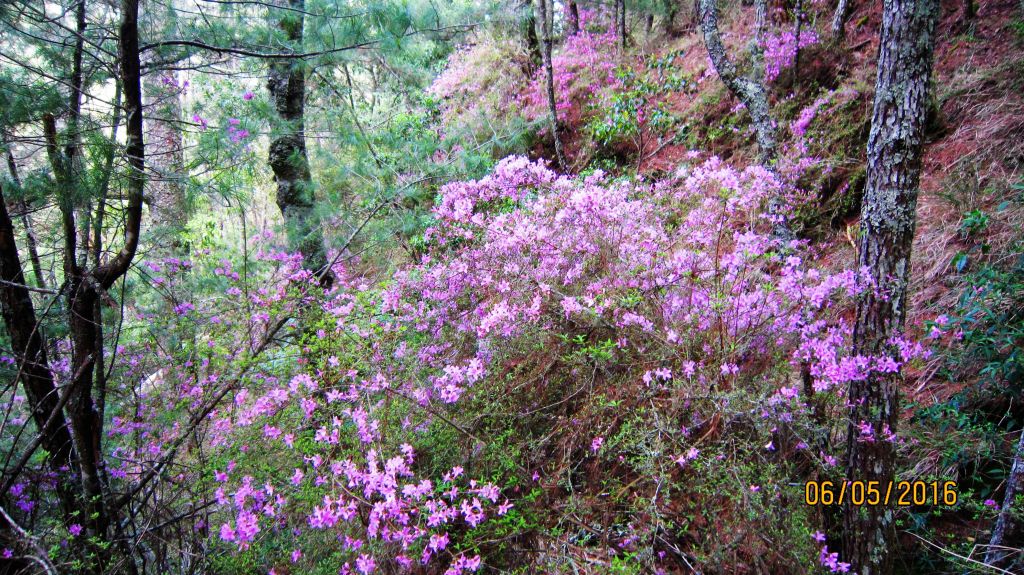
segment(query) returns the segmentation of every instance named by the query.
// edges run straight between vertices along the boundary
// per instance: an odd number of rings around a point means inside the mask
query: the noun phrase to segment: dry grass
[[[943,109],[948,126],[947,134],[928,148],[925,158],[921,197],[918,209],[918,232],[915,239],[912,313],[928,307],[947,309],[956,303],[957,294],[951,291],[951,262],[954,256],[968,247],[960,233],[963,213],[975,209],[982,210],[991,216],[985,239],[991,247],[990,258],[1005,257],[1007,249],[1019,235],[1024,218],[1024,210],[1019,203],[1012,203],[1001,211],[996,209],[1006,198],[1006,189],[1021,178],[1024,165],[1024,98],[1010,90],[1019,80],[1015,74],[1021,70],[1021,62],[1012,61],[994,69],[973,73],[953,80],[958,87],[945,95]]]
[[[1009,197],[1010,185],[1024,178],[1024,102],[1018,94],[1007,92],[1006,82],[992,82],[993,73],[973,73],[961,90],[943,108],[948,117],[956,121],[943,138],[930,146],[925,157],[925,170],[918,210],[918,228],[913,247],[912,301],[909,316],[914,326],[937,315],[956,309],[961,293],[962,278],[953,268],[952,262],[957,253],[968,252],[971,267],[983,262],[998,264],[1015,255],[1012,250],[1024,227],[1024,204]],[[916,396],[942,400],[957,392],[958,388],[945,381],[933,379],[940,366],[937,358],[918,375],[915,387]],[[971,249],[980,240],[966,237],[962,230],[965,212],[978,209],[989,216],[988,226],[984,232],[984,242],[990,247],[987,255]]]

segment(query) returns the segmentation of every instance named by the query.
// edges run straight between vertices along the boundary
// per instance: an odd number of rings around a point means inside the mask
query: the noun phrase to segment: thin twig
[[[46,294],[55,295],[58,293],[56,290],[35,287],[23,284],[8,281],[0,279],[0,285],[23,288],[29,291]]]
[[[937,544],[923,538],[912,532],[907,532],[911,535],[928,545],[933,547],[942,552],[953,556],[957,558],[971,563],[998,573],[1009,575],[1017,575],[1012,572],[965,556],[959,554]]]
[[[28,555],[26,557],[40,564],[49,575],[57,575],[57,570],[51,562],[47,553],[39,544],[37,540],[25,531],[21,526],[17,524],[4,508],[0,505],[0,513],[4,518],[23,539],[33,547],[38,555]]]

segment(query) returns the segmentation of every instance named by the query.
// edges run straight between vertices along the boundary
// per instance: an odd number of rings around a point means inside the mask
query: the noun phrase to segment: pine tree
[[[329,287],[333,279],[328,266],[322,231],[316,218],[314,192],[305,139],[305,124],[306,72],[305,63],[299,58],[270,61],[267,85],[279,122],[277,135],[270,144],[268,160],[277,186],[276,201],[285,221],[291,247],[302,253],[304,269],[320,276],[322,285]],[[278,10],[272,14],[292,49],[301,53],[304,24],[304,0],[288,0],[286,7],[291,10]]]
[[[867,150],[867,185],[862,203],[858,265],[869,269],[868,288],[857,302],[853,354],[875,358],[899,356],[892,339],[902,335],[906,313],[912,239],[914,235],[924,129],[939,7],[938,0],[885,0],[874,106]],[[899,386],[902,380],[898,372],[872,370],[866,379],[851,381],[848,393],[850,409],[847,440],[848,481],[877,481],[884,486],[895,477],[895,444],[890,438],[896,432],[899,414]],[[861,575],[875,575],[891,573],[895,531],[893,509],[882,506],[860,507],[847,503],[842,513],[845,557]],[[870,426],[872,440],[864,440],[865,426]]]

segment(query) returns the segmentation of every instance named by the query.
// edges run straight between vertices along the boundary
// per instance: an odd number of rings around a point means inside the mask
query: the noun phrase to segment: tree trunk
[[[94,364],[97,353],[96,329],[93,320],[99,282],[87,268],[87,249],[79,250],[80,239],[87,247],[89,228],[87,223],[90,210],[88,203],[79,201],[83,183],[80,147],[79,121],[83,88],[83,52],[85,28],[85,0],[78,0],[77,5],[77,38],[72,60],[67,129],[67,145],[60,151],[55,120],[51,114],[44,117],[44,139],[59,191],[58,197],[64,238],[63,269],[68,292],[68,325],[72,344],[71,377],[66,408],[71,440],[77,459],[78,474],[81,485],[81,523],[87,527],[90,535],[100,541],[106,538],[108,525],[100,468],[102,464],[102,415],[96,411],[92,396]],[[131,54],[125,51],[127,41],[125,19],[137,17],[137,3],[133,14],[127,1],[122,5],[122,18],[119,42],[122,70],[131,65]],[[89,544],[89,553],[94,559],[89,568],[102,573],[108,553],[100,546]],[[134,47],[136,86],[139,72],[137,26],[134,27]],[[132,148],[132,132],[128,131],[128,150]],[[126,239],[132,229],[130,220],[126,225]],[[76,220],[83,225],[79,230]],[[127,270],[128,261],[121,272]]]
[[[901,336],[904,324],[921,163],[923,132],[933,57],[934,32],[940,9],[938,0],[885,0],[871,129],[867,146],[867,182],[862,207],[858,265],[868,267],[870,277],[864,278],[872,287],[858,298],[852,348],[855,355],[876,359],[891,357],[899,361],[898,350],[891,339]],[[891,436],[896,432],[899,413],[899,372],[872,369],[864,380],[850,381],[847,401],[851,407],[847,435],[847,479],[851,481],[878,481],[884,488],[895,476],[895,446]],[[859,507],[846,504],[843,509],[843,539],[845,558],[860,575],[875,575],[891,573],[895,531],[893,508],[879,507]]]
[[[41,261],[38,252],[38,243],[31,220],[29,213],[29,207],[26,201],[23,199],[18,202],[18,208],[21,212],[21,219],[26,235],[27,244],[34,277],[39,288],[46,288],[46,283],[42,271]],[[8,147],[7,154],[8,169],[12,180],[16,185],[20,187],[21,183],[15,159],[12,152]]]
[[[541,37],[543,63],[546,79],[546,86],[550,123],[558,167],[563,170],[567,167],[561,144],[557,113],[553,74],[552,55],[552,20],[551,7],[548,0],[538,0],[539,16],[539,29]]]
[[[74,445],[79,458],[79,466],[86,506],[86,520],[82,523],[89,526],[91,534],[105,538],[109,526],[104,506],[105,492],[102,482],[102,416],[98,412],[93,398],[95,362],[102,342],[96,341],[96,328],[94,320],[94,309],[97,304],[97,294],[95,286],[91,285],[85,272],[80,272],[68,281],[69,298],[68,321],[73,346],[72,357],[73,376],[70,391],[70,399],[66,409],[71,426]]]
[[[763,50],[766,40],[768,25],[768,17],[767,0],[754,0],[755,14],[755,35],[754,42],[749,45],[749,50],[751,54],[753,62],[752,76],[753,80],[759,84],[764,85],[764,69]]]
[[[752,116],[759,150],[759,162],[767,166],[773,165],[777,157],[777,145],[775,124],[771,117],[766,88],[762,83],[750,78],[739,76],[735,66],[728,56],[722,41],[718,23],[718,12],[716,0],[701,0],[701,23],[705,45],[718,74],[732,94],[738,98]],[[755,69],[763,68],[755,65]]]
[[[94,373],[98,359],[102,356],[102,341],[98,341],[95,309],[100,300],[111,301],[106,291],[127,272],[136,254],[140,237],[145,181],[145,146],[143,138],[143,117],[138,25],[138,0],[122,0],[118,39],[126,139],[125,153],[128,166],[123,247],[110,261],[90,269],[79,267],[65,255],[65,272],[68,285],[68,319],[72,345],[72,378],[67,412],[77,453],[87,512],[83,521],[100,540],[105,539],[110,525],[110,511],[106,505],[108,493],[104,484],[102,441],[104,414],[100,412],[93,394],[103,395],[103,390],[95,389]],[[102,572],[110,552],[109,548],[98,546],[94,549],[96,559],[95,570]],[[74,219],[65,213],[64,233],[72,239],[65,244],[74,244]]]
[[[740,76],[725,50],[718,24],[717,0],[698,0],[700,4],[702,31],[706,48],[720,78],[734,96],[738,98],[751,115],[759,150],[758,161],[774,173],[778,155],[775,122],[771,116],[767,93],[763,80],[763,67],[761,47],[767,16],[766,0],[756,0],[755,4],[757,16],[757,36],[751,44],[754,76],[750,78]],[[768,211],[774,227],[773,236],[786,243],[795,238],[789,226],[782,199],[776,197],[769,200]]]
[[[839,0],[833,16],[831,27],[833,38],[839,41],[845,38],[845,24],[850,11],[849,0]]]
[[[569,0],[567,5],[568,15],[566,26],[566,37],[572,36],[578,33],[580,28],[579,25],[579,11],[577,3],[575,0]]]
[[[616,4],[618,8],[617,20],[618,24],[618,33],[620,40],[621,49],[624,51],[627,45],[626,5],[625,0],[617,0]]]
[[[18,363],[20,378],[40,440],[39,445],[47,452],[50,465],[59,479],[58,494],[65,517],[70,517],[77,506],[75,494],[78,490],[71,436],[59,405],[59,392],[49,366],[43,338],[29,291],[25,286],[25,279],[19,256],[12,222],[7,210],[2,188],[0,188],[0,280],[0,309],[14,355]],[[14,483],[18,469],[5,480],[5,488]],[[6,495],[6,488],[0,494],[0,499]]]
[[[162,73],[151,73],[142,80],[147,112],[144,127],[151,177],[147,179],[147,199],[149,204],[152,223],[170,238],[172,251],[181,247],[179,233],[187,223],[189,211],[186,203],[183,140],[180,128],[182,115],[181,91],[172,72]]]
[[[533,4],[533,0],[520,0],[519,9],[522,15],[520,23],[523,29],[526,45],[532,67],[530,71],[532,73],[537,67],[542,65],[543,59],[540,43],[537,31],[537,23],[536,16]]]
[[[276,202],[283,216],[287,231],[290,248],[302,253],[304,269],[317,276],[324,287],[330,287],[334,277],[329,270],[323,236],[315,211],[314,193],[306,147],[304,128],[305,64],[299,59],[281,59],[270,62],[267,87],[278,116],[277,136],[270,142],[268,158],[277,185]],[[271,11],[271,18],[278,18],[277,25],[284,33],[290,45],[288,49],[301,51],[304,24],[302,13],[305,9],[304,0],[278,0],[276,5],[292,9]]]
[[[102,358],[102,340],[98,335],[96,301],[111,301],[106,291],[128,271],[138,249],[143,207],[144,153],[138,27],[138,0],[120,0],[120,21],[117,34],[120,85],[124,95],[127,173],[117,208],[123,215],[123,246],[104,263],[94,256],[91,269],[89,244],[91,205],[79,200],[85,193],[79,119],[88,70],[94,69],[93,62],[84,62],[84,36],[86,31],[85,0],[77,0],[74,50],[71,56],[70,93],[64,146],[61,150],[54,116],[44,115],[43,124],[46,147],[56,181],[63,239],[64,285],[60,291],[66,297],[71,351],[71,376],[67,384],[58,389],[46,362],[45,349],[26,287],[6,207],[0,212],[0,270],[5,279],[1,293],[4,316],[16,353],[25,357],[21,375],[39,432],[4,483],[4,492],[38,446],[47,450],[60,480],[58,494],[65,508],[73,507],[73,515],[65,512],[65,523],[82,523],[89,535],[76,540],[72,549],[80,549],[81,572],[101,573],[106,570],[111,551],[108,538],[112,506],[104,480],[102,441],[104,416],[94,401],[94,392],[102,396],[102,378],[94,379],[98,358]],[[63,493],[73,482],[77,494],[69,497]]]
[[[1012,514],[1013,505],[1017,496],[1024,485],[1024,431],[1022,431],[1018,442],[1008,478],[1006,484],[1006,489],[999,515],[993,531],[989,546],[985,559],[986,564],[998,567],[1004,562],[1009,553],[1006,547],[1006,541],[1019,541],[1019,538],[1015,538],[1020,527],[1016,522]]]

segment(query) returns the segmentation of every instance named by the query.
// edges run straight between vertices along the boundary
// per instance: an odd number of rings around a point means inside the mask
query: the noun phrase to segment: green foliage
[[[964,214],[959,229],[962,239],[970,243],[968,249],[957,253],[952,262],[954,270],[961,273],[967,272],[972,255],[977,258],[974,268],[962,277],[962,292],[957,308],[946,324],[935,326],[944,331],[955,331],[958,341],[952,361],[957,370],[977,377],[981,386],[999,394],[1017,395],[1024,386],[1024,319],[1024,246],[1024,237],[1019,229],[1015,230],[1016,238],[1001,251],[1009,255],[1004,258],[984,258],[991,250],[987,235],[993,217],[981,209],[974,208]],[[1010,185],[1010,198],[1003,201],[996,208],[997,216],[1019,202],[1024,188],[1024,182]]]
[[[1010,29],[1014,32],[1017,40],[1020,41],[1024,40],[1024,20],[1017,19],[1010,22],[1009,25]]]
[[[716,153],[722,150],[733,150],[740,140],[739,134],[749,126],[748,114],[734,113],[730,108],[730,96],[723,84],[709,90],[702,90],[696,101],[687,114],[690,130],[687,134],[687,146],[692,149],[705,148]]]
[[[967,288],[961,298],[958,314],[952,321],[963,333],[963,358],[980,362],[980,368],[977,373],[983,382],[998,386],[1002,393],[1018,394],[1024,381],[1024,312],[1024,256],[1018,256],[1005,270],[993,265],[985,265],[965,278]]]
[[[647,60],[644,67],[638,70],[628,66],[621,66],[614,71],[618,84],[607,96],[591,104],[591,117],[584,126],[585,133],[601,146],[609,148],[629,143],[637,148],[637,154],[643,154],[644,139],[656,138],[659,142],[670,135],[679,124],[680,120],[669,108],[665,99],[670,93],[693,89],[688,74],[679,72],[672,64],[683,54],[680,50]],[[674,133],[673,138],[680,136]]]
[[[7,131],[19,125],[40,120],[44,114],[52,114],[58,111],[62,103],[62,98],[59,92],[39,79],[37,75],[31,74],[22,69],[5,68],[0,69],[0,129]]]

